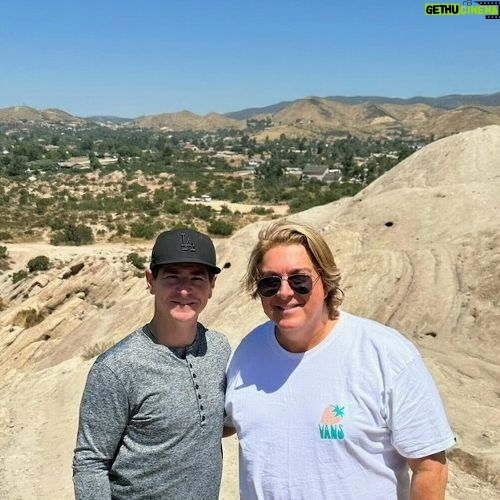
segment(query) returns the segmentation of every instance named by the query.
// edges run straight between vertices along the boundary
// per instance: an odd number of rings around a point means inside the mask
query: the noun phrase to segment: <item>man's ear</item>
[[[153,294],[154,294],[153,287],[155,280],[152,271],[149,269],[147,269],[145,275],[147,283],[147,287],[150,293]]]
[[[213,292],[217,276],[215,275],[214,275],[210,282],[211,287],[209,293],[209,300],[212,296]]]

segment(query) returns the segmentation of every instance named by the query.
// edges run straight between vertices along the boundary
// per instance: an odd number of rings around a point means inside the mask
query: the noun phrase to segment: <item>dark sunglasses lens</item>
[[[281,284],[281,278],[277,276],[270,276],[260,279],[257,283],[257,290],[260,295],[264,297],[270,297],[274,295],[279,291]]]
[[[287,281],[294,292],[302,295],[306,295],[310,293],[313,287],[312,279],[309,275],[301,274],[297,274],[288,276]],[[268,276],[260,279],[257,283],[257,290],[260,295],[264,297],[271,297],[277,293],[281,286],[281,282],[282,278],[278,276]]]
[[[296,274],[298,275],[292,275],[288,277],[288,282],[291,288],[297,293],[301,295],[305,295],[311,292],[313,286],[312,279],[309,275]]]

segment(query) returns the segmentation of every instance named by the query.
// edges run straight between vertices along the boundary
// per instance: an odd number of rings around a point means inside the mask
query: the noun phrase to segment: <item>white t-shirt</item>
[[[409,498],[409,475],[406,458],[420,458],[446,449],[454,445],[454,439],[437,389],[416,348],[398,332],[376,322],[342,312],[335,328],[319,345],[304,353],[291,353],[282,348],[276,340],[273,323],[268,322],[258,327],[245,337],[234,353],[228,365],[226,403],[227,423],[236,428],[240,447],[240,493],[243,500],[257,499],[268,500],[323,499],[384,500]]]

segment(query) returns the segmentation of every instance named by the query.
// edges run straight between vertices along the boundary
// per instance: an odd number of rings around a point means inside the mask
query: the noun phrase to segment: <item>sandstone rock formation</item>
[[[312,209],[292,217],[317,226],[332,246],[343,274],[344,310],[374,318],[397,328],[418,345],[439,386],[457,437],[457,446],[450,452],[451,476],[448,494],[449,500],[492,499],[500,496],[500,349],[496,338],[500,315],[500,126],[492,126],[441,139],[418,151],[354,197]],[[72,499],[71,465],[80,396],[92,356],[151,317],[151,299],[137,270],[126,262],[126,255],[134,250],[148,257],[150,244],[137,248],[112,245],[70,248],[35,245],[8,245],[12,271],[20,269],[32,256],[45,254],[56,264],[53,268],[14,285],[9,273],[0,274],[0,296],[4,305],[0,320],[0,499]],[[256,324],[265,319],[259,305],[242,291],[240,283],[251,247],[261,224],[247,226],[230,238],[216,242],[220,264],[231,263],[218,278],[215,293],[202,318],[204,322],[226,333],[234,346]],[[237,499],[237,445],[234,437],[226,441],[222,499]],[[82,266],[77,273],[63,276],[67,270]]]

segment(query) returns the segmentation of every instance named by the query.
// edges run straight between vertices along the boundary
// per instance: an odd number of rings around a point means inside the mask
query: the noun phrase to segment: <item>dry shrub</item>
[[[14,319],[13,323],[18,326],[21,326],[25,328],[30,328],[40,323],[45,319],[45,315],[42,311],[38,311],[33,308],[29,308],[31,309],[27,309],[19,311]]]
[[[81,355],[84,360],[92,359],[96,357],[114,345],[114,341],[102,341],[86,347]]]

